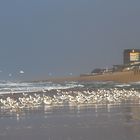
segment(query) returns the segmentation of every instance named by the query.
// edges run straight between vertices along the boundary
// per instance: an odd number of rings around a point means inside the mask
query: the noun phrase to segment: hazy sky
[[[77,75],[90,72],[95,68],[99,67],[101,68],[110,67],[114,64],[122,64],[122,54],[124,49],[129,48],[135,48],[140,49],[140,0],[0,0],[0,79],[29,79],[46,78],[50,75],[55,76],[64,76],[72,74]],[[24,70],[25,74],[19,74],[20,70]]]

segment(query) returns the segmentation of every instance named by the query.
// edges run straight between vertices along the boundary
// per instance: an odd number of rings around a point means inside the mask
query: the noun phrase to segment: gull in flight
[[[22,70],[21,69],[19,73],[21,74],[24,74],[24,71]]]

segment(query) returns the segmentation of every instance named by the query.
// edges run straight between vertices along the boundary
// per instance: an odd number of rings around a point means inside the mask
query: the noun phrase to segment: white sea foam
[[[1,82],[0,85],[0,94],[16,93],[31,92],[40,92],[44,90],[62,89],[66,89],[78,87],[82,87],[82,85],[80,84],[74,83],[70,83],[60,84],[49,82],[32,82],[28,83],[30,82],[25,83],[27,82],[22,83],[18,82]]]
[[[16,93],[31,92],[43,92],[45,90],[67,89],[79,87],[80,88],[89,88],[98,89],[102,88],[106,89],[113,88],[124,88],[128,89],[129,88],[133,88],[140,89],[140,82],[131,83],[127,84],[123,84],[111,82],[65,82],[60,84],[51,82],[18,82],[4,81],[0,81],[0,94]]]
[[[114,86],[118,87],[130,87],[132,85],[128,84],[118,84]]]

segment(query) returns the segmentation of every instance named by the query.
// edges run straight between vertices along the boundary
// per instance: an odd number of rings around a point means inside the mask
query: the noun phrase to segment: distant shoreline
[[[81,76],[71,76],[67,77],[53,78],[48,79],[47,81],[57,82],[72,81],[78,82],[87,81],[111,81],[123,83],[136,82],[140,81],[140,71],[138,72],[130,71],[127,71],[123,72],[118,72],[108,73],[97,75],[91,75],[85,76],[87,75]]]

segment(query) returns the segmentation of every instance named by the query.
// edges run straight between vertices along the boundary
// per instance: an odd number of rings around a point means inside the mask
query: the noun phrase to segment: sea
[[[106,82],[99,82],[95,81],[85,82],[66,82],[59,83],[44,81],[27,82],[7,81],[0,81],[0,140],[44,140],[140,140],[140,82],[124,83],[118,83],[110,81]]]

